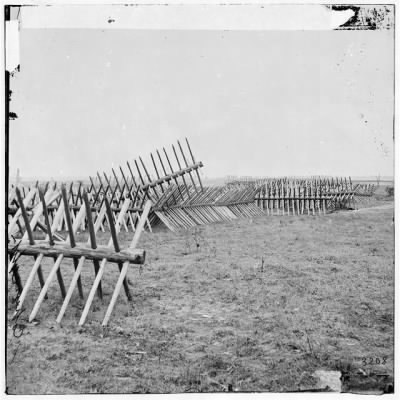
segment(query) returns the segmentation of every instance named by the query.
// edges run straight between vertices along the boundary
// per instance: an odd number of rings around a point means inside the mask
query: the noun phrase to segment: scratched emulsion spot
[[[5,41],[6,57],[6,61],[5,66],[7,71],[12,75],[19,70],[20,66],[20,48],[19,25],[19,20],[13,20],[11,21],[6,21],[6,34]]]
[[[332,10],[338,11],[351,10],[355,13],[353,16],[343,24],[335,29],[339,30],[389,30],[394,28],[394,9],[393,5],[367,5],[357,6],[337,5],[332,6]]]

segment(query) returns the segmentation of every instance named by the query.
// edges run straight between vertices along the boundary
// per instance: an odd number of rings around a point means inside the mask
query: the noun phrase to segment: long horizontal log
[[[16,213],[19,208],[19,207],[12,206],[8,206],[8,214],[13,215]],[[128,208],[127,212],[142,212],[144,208],[136,207],[135,207]],[[69,207],[70,210],[74,210],[79,211],[81,206],[79,205],[74,205],[70,204]],[[48,211],[50,211],[57,210],[59,206],[57,206],[52,205],[46,207]],[[113,206],[115,207],[111,207],[112,212],[117,212],[121,211],[121,207],[117,207]],[[99,211],[101,207],[97,206],[91,206],[91,211]],[[27,208],[25,209],[30,211],[36,207],[25,207]]]
[[[122,250],[118,253],[110,250],[109,246],[99,246],[95,249],[77,244],[73,249],[69,244],[61,243],[56,243],[52,246],[47,242],[36,242],[33,246],[28,243],[19,243],[17,252],[24,255],[35,256],[42,254],[46,257],[57,257],[62,253],[64,257],[71,258],[79,258],[83,256],[87,259],[100,261],[106,258],[108,262],[116,263],[127,262],[134,264],[144,264],[145,260],[145,250],[139,249],[128,249]],[[7,246],[9,252],[15,248],[15,243]]]
[[[203,167],[203,163],[202,162],[198,162],[185,168],[180,169],[180,170],[159,179],[153,181],[140,187],[144,190],[148,188],[152,188],[161,184],[169,181],[185,174],[198,169],[198,168]]]

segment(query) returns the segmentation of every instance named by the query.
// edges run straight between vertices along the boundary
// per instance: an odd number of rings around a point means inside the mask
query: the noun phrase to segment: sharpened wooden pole
[[[35,226],[41,214],[45,211],[47,215],[46,203],[44,198],[43,193],[40,192],[42,201],[41,204],[36,207],[34,214],[30,222],[29,222],[23,201],[21,204],[21,210],[26,228],[26,232],[23,237],[21,243],[23,243],[25,237],[27,234],[30,245],[33,245],[35,242],[33,236],[32,230]],[[38,264],[35,268],[35,273],[37,270],[38,277],[40,285],[42,289],[44,285],[44,279],[42,271],[40,265],[40,259]],[[25,298],[27,292],[29,289],[31,282],[25,285],[22,291],[20,299],[23,293]],[[50,191],[46,196],[46,200],[54,199],[54,194],[52,198]],[[19,202],[21,202],[20,193],[18,189],[16,192]],[[19,298],[19,304],[22,305],[23,299],[21,303]],[[34,275],[32,274],[32,280]],[[36,256],[35,259],[36,262]]]
[[[49,287],[52,281],[58,270],[63,259],[63,255],[61,254],[60,254],[57,259],[50,272],[44,286],[41,291],[32,311],[29,317],[29,322],[33,322],[32,321],[36,316],[41,304],[43,301]]]
[[[44,299],[48,289],[51,283],[59,268],[64,257],[61,253],[57,258],[48,276],[44,286],[41,291],[32,311],[29,317],[29,322],[31,322],[36,316],[39,310],[40,306]],[[72,229],[76,231],[81,223],[81,220],[84,216],[84,209],[85,207],[83,203],[80,210],[77,215],[75,222]],[[58,210],[57,209],[57,214],[62,215],[63,208],[61,204]],[[53,221],[53,226],[54,223],[59,221]]]
[[[184,162],[187,168],[188,167],[190,166],[188,164],[186,158],[181,145],[179,141],[177,141],[178,145],[182,155]],[[191,171],[189,171],[189,175],[192,182],[194,188],[197,193],[198,191],[195,182],[191,173]]]
[[[83,198],[86,210],[86,214],[88,225],[89,235],[89,239],[91,244],[91,248],[96,249],[97,247],[95,229],[93,222],[90,204],[87,193],[84,190],[83,197]],[[100,268],[100,264],[97,260],[93,260],[95,275],[96,276]],[[103,298],[102,294],[102,290],[101,283],[100,281],[97,293],[99,298],[101,299]]]
[[[8,225],[8,234],[10,235],[15,233],[16,229],[17,222],[19,219],[21,215],[21,208],[19,208],[16,212]],[[25,207],[27,207],[31,201],[35,194],[36,190],[35,188],[29,191],[28,195],[24,198],[23,203]]]
[[[115,228],[114,223],[112,220],[112,213],[110,205],[107,199],[105,201],[108,219],[109,219],[110,230],[114,247],[114,248],[117,253],[120,252],[120,249]],[[128,300],[131,300],[132,296],[131,297],[130,291],[127,280],[125,278],[124,281],[124,289]],[[122,268],[122,263],[118,263],[119,268],[120,272]]]
[[[62,319],[71,298],[76,285],[79,278],[85,261],[85,257],[81,257],[79,260],[78,266],[75,271],[65,298],[61,309],[57,318],[57,322],[60,323]],[[94,234],[100,229],[101,221],[104,216],[105,212],[105,205],[100,211],[98,219],[94,225]],[[85,202],[85,209],[88,214],[88,209]],[[95,271],[97,278],[98,271]],[[100,280],[99,283],[100,286]],[[87,193],[86,196],[87,198]]]
[[[195,159],[192,152],[187,138],[185,138],[189,152],[191,156],[193,164],[196,164]],[[199,182],[202,192],[204,190],[200,176],[198,169],[196,169],[196,172]]]
[[[151,158],[155,172],[156,172],[157,179],[160,179],[160,177],[155,161],[152,153],[150,153]],[[163,185],[164,184],[160,183],[160,187],[163,194],[164,192],[164,190]]]
[[[26,282],[25,283],[24,287],[18,299],[18,304],[15,311],[19,311],[22,307],[24,301],[26,297],[30,287],[33,282],[34,277],[36,273],[40,267],[43,257],[42,253],[35,260],[35,262],[30,272]]]
[[[107,261],[106,257],[101,261],[100,268],[96,276],[95,280],[91,289],[88,297],[83,311],[79,322],[79,326],[84,324],[91,306],[96,291],[99,284],[105,268]],[[130,199],[125,199],[124,203],[122,207],[116,223],[116,229],[119,233],[121,223],[130,204]],[[112,239],[109,240],[109,246],[111,245]]]
[[[129,262],[125,262],[120,273],[114,292],[102,324],[103,327],[107,325],[112,312],[119,294],[122,285],[126,275],[129,266]],[[144,209],[139,222],[136,229],[134,236],[131,243],[130,248],[136,248],[136,247],[145,224],[150,210],[152,205],[152,201],[148,200],[145,205]]]
[[[178,164],[178,168],[181,169],[181,167],[179,159],[177,155],[177,153],[173,144],[172,147],[176,160]],[[186,181],[184,175],[181,176],[187,192],[188,196],[189,198],[190,196],[190,192],[186,183]]]
[[[171,174],[174,174],[174,172],[170,161],[167,153],[164,147],[163,146],[163,150],[169,166],[171,171]],[[174,180],[176,184],[178,187],[179,188],[179,184],[176,177],[174,177]],[[182,193],[179,189],[179,191],[182,197],[182,200],[184,200]],[[182,178],[184,179],[183,175]]]
[[[167,175],[166,169],[165,168],[160,154],[158,150],[156,151],[161,165],[165,176]],[[182,200],[184,199],[179,186],[177,183],[177,179],[175,177],[175,182],[177,185],[180,196]],[[167,180],[169,187],[171,184],[170,180]],[[172,169],[171,167],[171,172],[173,173]]]
[[[30,244],[34,243],[32,232],[28,217],[22,197],[20,191],[18,187],[16,187],[16,194],[24,222],[26,230],[26,232],[28,235]],[[13,265],[11,268],[9,267],[13,273],[15,278],[15,282],[17,286],[19,294],[23,291],[23,287],[21,281],[21,280],[16,263],[13,263]],[[41,280],[41,284],[43,283]]]
[[[63,302],[62,307],[60,311],[56,320],[57,323],[60,323],[65,313],[67,307],[72,296],[75,287],[79,278],[85,261],[85,257],[81,257],[79,260],[78,264],[72,279],[68,290]]]

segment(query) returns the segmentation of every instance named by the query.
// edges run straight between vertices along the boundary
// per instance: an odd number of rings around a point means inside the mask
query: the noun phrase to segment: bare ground
[[[393,375],[394,263],[393,207],[356,212],[343,212],[322,216],[267,216],[255,219],[216,224],[174,234],[164,230],[143,234],[139,244],[147,253],[146,264],[141,268],[132,265],[129,274],[134,301],[128,303],[122,290],[108,328],[102,330],[101,323],[118,275],[117,265],[109,265],[103,281],[105,296],[103,303],[96,298],[86,324],[81,329],[77,324],[84,304],[76,292],[61,325],[55,322],[62,300],[55,281],[42,307],[33,325],[26,322],[39,291],[37,280],[25,304],[26,309],[17,322],[18,328],[10,318],[14,310],[15,287],[9,283],[7,358],[7,393],[24,394],[97,393],[146,393],[244,391],[293,391],[315,387],[313,371],[321,369],[380,374],[390,380]],[[93,266],[88,262],[83,281],[86,295],[93,280]],[[20,271],[24,281],[34,260],[21,258]],[[64,262],[62,269],[66,284],[72,278],[72,263]],[[122,234],[123,241],[126,245],[133,234]],[[44,271],[46,276],[53,261],[46,261]]]

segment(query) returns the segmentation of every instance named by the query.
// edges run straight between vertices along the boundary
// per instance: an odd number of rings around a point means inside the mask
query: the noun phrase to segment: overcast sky
[[[229,175],[277,176],[288,175],[393,175],[393,32],[388,30],[374,31],[321,31],[270,30],[258,31],[87,29],[31,29],[23,28],[20,37],[20,71],[11,79],[12,99],[10,107],[19,117],[10,123],[10,174],[14,175],[18,166],[22,176],[63,178],[73,176],[86,177],[100,171],[107,171],[139,156],[149,161],[149,152],[188,137],[196,159],[204,162],[203,173],[209,177]]]

